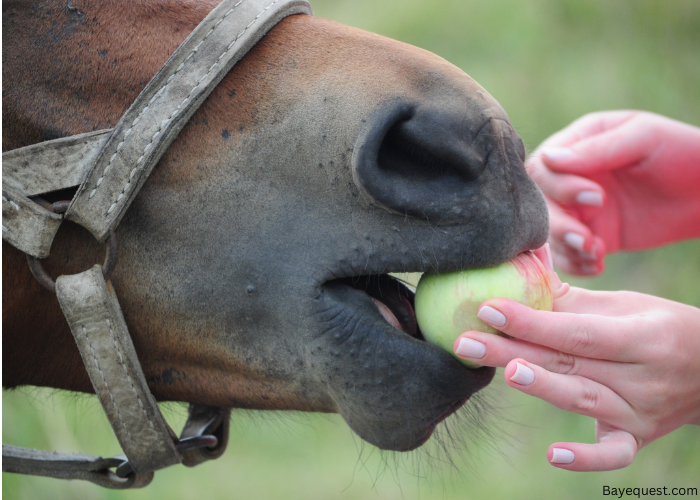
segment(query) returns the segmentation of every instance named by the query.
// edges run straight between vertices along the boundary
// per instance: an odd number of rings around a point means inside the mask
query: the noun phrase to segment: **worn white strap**
[[[219,82],[262,36],[286,16],[299,13],[312,14],[310,6],[305,0],[225,0],[212,11],[181,45],[151,81],[117,125],[107,143],[75,197],[65,217],[85,227],[100,241],[104,240],[119,222],[157,162],[188,120]]]
[[[3,239],[22,251],[37,258],[43,258],[48,256],[55,235],[62,221],[62,216],[52,213],[29,199],[3,179],[2,198],[2,235]]]
[[[44,142],[2,153],[2,168],[3,186],[10,186],[28,197],[72,187],[79,186],[85,178],[91,165],[95,160],[111,133],[111,129],[72,136]]]
[[[136,474],[143,474],[183,461],[174,444],[175,436],[169,428],[149,390],[130,337],[115,294],[110,284],[104,281],[101,266],[95,265],[92,269],[76,275],[60,276],[56,281],[56,291],[60,305],[72,331],[96,393],[120,443]]]
[[[43,208],[27,197],[80,185],[87,174],[89,167],[105,143],[111,130],[106,130],[49,141],[3,153],[2,158],[3,210],[3,221],[2,225],[3,239],[25,253],[38,258],[46,258],[49,254],[52,242],[63,218]]]
[[[153,472],[143,475],[131,475],[127,478],[120,478],[108,469],[119,466],[124,461],[118,458],[106,458],[78,453],[72,454],[57,453],[18,447],[2,444],[2,470],[7,472],[36,475],[65,479],[76,479],[87,480],[104,487],[112,489],[118,489],[137,488],[147,486],[153,478]]]

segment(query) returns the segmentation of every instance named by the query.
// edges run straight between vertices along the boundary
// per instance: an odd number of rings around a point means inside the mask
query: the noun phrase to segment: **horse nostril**
[[[379,111],[373,120],[369,120],[368,128],[358,139],[353,158],[354,176],[356,183],[379,204],[393,211],[444,223],[454,223],[464,219],[478,199],[480,191],[488,180],[483,177],[489,164],[494,169],[507,169],[514,162],[522,166],[522,155],[515,150],[520,142],[512,128],[504,120],[494,119],[484,112],[471,113],[448,108],[412,107],[403,104]]]
[[[457,132],[444,124],[432,123],[418,115],[410,119],[397,123],[389,130],[380,146],[377,158],[378,168],[396,175],[425,182],[445,177],[457,177],[467,181],[474,181],[483,171],[485,166],[484,155],[469,151],[465,144],[465,138],[460,138]]]

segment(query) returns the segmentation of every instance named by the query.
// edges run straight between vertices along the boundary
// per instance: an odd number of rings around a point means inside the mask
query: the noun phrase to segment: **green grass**
[[[435,440],[419,452],[401,455],[383,454],[356,438],[338,416],[234,411],[229,449],[222,459],[190,470],[179,466],[157,473],[153,484],[144,490],[114,493],[88,484],[3,474],[4,499],[142,498],[349,499],[462,499],[551,498],[574,499],[603,498],[601,486],[636,487],[700,487],[700,428],[685,427],[643,449],[630,467],[616,472],[580,474],[554,469],[545,460],[547,445],[557,440],[593,441],[593,420],[559,410],[505,387],[499,371],[495,382],[483,392],[495,409],[485,430],[492,432],[469,443],[468,450],[445,458]],[[658,112],[696,125],[700,124],[700,3],[695,0],[654,1],[514,0],[471,1],[455,0],[314,0],[315,14],[392,37],[433,51],[467,71],[501,102],[530,149],[584,113],[604,109],[633,108]],[[95,398],[33,389],[3,393],[3,442],[46,449],[109,455],[121,452]],[[655,250],[609,257],[606,275],[593,279],[570,279],[576,285],[600,289],[630,289],[661,296],[700,307],[700,240]],[[175,429],[184,422],[184,408],[176,404],[164,408]]]

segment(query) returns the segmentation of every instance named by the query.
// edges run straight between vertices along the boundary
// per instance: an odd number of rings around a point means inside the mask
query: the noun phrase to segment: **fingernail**
[[[586,239],[581,235],[577,233],[569,232],[564,235],[564,241],[570,246],[575,249],[579,251],[583,251],[584,244]]]
[[[586,274],[596,274],[598,271],[597,267],[593,265],[582,263],[580,266],[581,271]]]
[[[486,353],[486,348],[484,344],[475,340],[467,338],[461,338],[455,351],[455,353],[461,356],[478,359],[483,358]]]
[[[576,201],[580,204],[594,206],[603,206],[603,197],[601,193],[594,191],[580,191],[576,197]]]
[[[534,382],[535,376],[534,371],[528,367],[520,363],[516,363],[516,370],[512,377],[510,377],[510,380],[518,384],[523,385],[529,385]]]
[[[548,269],[549,271],[553,271],[553,259],[550,244],[546,242],[545,247],[545,251],[547,258],[549,267]]]
[[[489,306],[484,306],[477,312],[477,317],[486,323],[495,327],[503,327],[506,323],[506,317],[499,311]]]
[[[565,161],[570,159],[574,157],[574,153],[571,149],[562,147],[550,147],[543,150],[542,154],[546,155],[550,160],[557,161]]]
[[[596,251],[596,246],[595,243],[592,247],[590,252],[580,251],[579,250],[579,254],[582,258],[590,260],[597,260]]]
[[[567,449],[553,448],[552,451],[552,457],[550,463],[568,464],[573,463],[575,456],[573,452]]]

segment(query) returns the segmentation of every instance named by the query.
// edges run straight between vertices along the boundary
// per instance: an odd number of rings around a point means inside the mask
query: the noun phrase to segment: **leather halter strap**
[[[224,0],[197,27],[170,58],[142,92],[114,129],[65,138],[3,153],[3,239],[27,254],[40,258],[48,256],[52,241],[64,217],[51,212],[32,201],[29,197],[81,184],[64,218],[86,227],[101,242],[114,230],[155,165],[188,120],[226,74],[269,30],[285,17],[294,14],[313,14],[307,0]],[[85,479],[105,487],[121,489],[148,485],[153,476],[153,471],[177,463],[193,466],[222,454],[227,440],[229,410],[193,405],[179,441],[166,423],[148,387],[111,284],[102,277],[101,266],[97,266],[77,275],[59,277],[56,281],[57,295],[95,389],[126,456],[108,459],[79,454],[58,454],[3,445],[3,471],[73,479]]]
[[[304,0],[225,0],[205,18],[158,72],[118,123],[69,207],[66,217],[88,229],[99,241],[103,241],[118,223],[157,162],[195,111],[227,73],[262,36],[286,16],[299,13],[311,14],[309,4]]]

